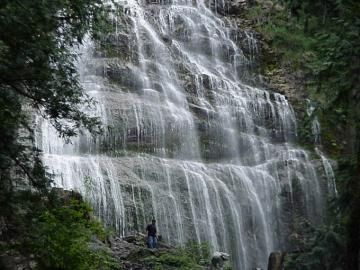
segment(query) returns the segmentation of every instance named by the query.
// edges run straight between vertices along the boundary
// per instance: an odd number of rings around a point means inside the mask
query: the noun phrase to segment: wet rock
[[[172,43],[172,40],[170,36],[166,35],[162,35],[161,37],[163,41],[169,45],[173,44]]]
[[[228,261],[230,256],[229,254],[222,252],[215,252],[212,257],[211,262],[211,268],[209,269],[214,270],[219,269],[223,269],[224,266],[226,261]]]
[[[62,188],[54,187],[51,189],[51,193],[56,195],[59,199],[60,201],[67,202],[74,199],[76,200],[83,201],[82,195],[78,192],[73,190],[66,190]]]
[[[136,236],[134,235],[130,235],[132,236],[128,236],[124,237],[124,240],[129,243],[135,243],[136,241]]]
[[[284,261],[286,254],[287,253],[278,251],[276,252],[272,252],[269,257],[268,266],[268,270],[282,270],[283,268]]]
[[[127,66],[121,65],[117,63],[110,63],[106,68],[106,75],[111,81],[116,83],[126,89],[132,89],[136,91],[141,88],[143,84],[141,78],[139,78],[138,74],[136,74],[137,70],[133,70],[132,66]]]
[[[245,9],[248,3],[248,1],[246,0],[232,0],[228,2],[229,7],[228,8],[228,12],[226,12],[230,15],[237,15],[242,13]]]
[[[138,234],[127,236],[122,238],[118,237],[111,237],[108,239],[113,256],[118,259],[121,265],[121,269],[142,270],[154,269],[154,261],[146,258],[158,257],[165,253],[171,251],[171,247],[159,241],[157,249],[148,249],[146,246],[146,235],[139,233]]]

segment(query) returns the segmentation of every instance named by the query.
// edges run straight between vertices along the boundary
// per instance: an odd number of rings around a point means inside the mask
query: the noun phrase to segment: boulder
[[[211,264],[210,269],[212,270],[223,269],[225,262],[229,260],[230,255],[226,253],[217,251],[217,252],[214,253],[211,260]]]
[[[125,236],[124,239],[126,242],[131,243],[135,243],[137,239],[135,235],[131,235],[129,236]]]
[[[268,264],[268,270],[282,270],[283,268],[284,260],[286,253],[287,252],[276,251],[278,252],[272,252],[269,257]]]

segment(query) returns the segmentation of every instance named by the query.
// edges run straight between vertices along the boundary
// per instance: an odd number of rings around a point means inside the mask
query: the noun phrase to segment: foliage
[[[161,254],[158,257],[152,256],[149,259],[155,263],[155,269],[158,270],[178,269],[185,270],[197,270],[207,269],[208,266],[211,260],[210,248],[208,244],[206,243],[199,244],[194,242],[187,242],[185,246],[176,248],[165,252]],[[224,266],[224,269],[231,270],[230,262]]]
[[[0,252],[9,252],[12,254],[18,254],[26,258],[30,258],[35,256],[32,260],[37,261],[37,269],[63,269],[118,269],[118,264],[111,256],[105,242],[108,236],[109,232],[105,230],[102,224],[93,216],[92,211],[88,204],[83,202],[81,196],[77,193],[60,190],[53,190],[46,198],[40,194],[29,191],[15,191],[9,203],[12,211],[6,221],[7,229],[1,239],[2,243]]]
[[[311,269],[325,270],[330,269],[343,269],[344,256],[345,250],[344,237],[344,226],[339,223],[324,226],[317,228],[313,228],[306,220],[301,220],[298,230],[302,233],[293,233],[291,237],[297,249],[295,252],[289,253],[285,260],[285,269],[295,269],[293,270],[302,269],[304,270]],[[337,257],[333,255],[337,253]]]
[[[334,127],[341,126],[337,131],[340,136],[331,139],[331,144],[326,145],[328,149],[336,148],[334,153],[339,153],[339,146],[346,147],[347,142],[342,141],[348,126],[355,124],[354,129],[358,129],[359,117],[358,105],[360,97],[359,88],[359,81],[360,61],[355,61],[360,58],[360,41],[359,37],[360,21],[359,15],[360,5],[358,1],[338,1],[334,0],[320,1],[305,1],[288,0],[284,1],[272,1],[272,8],[262,8],[258,6],[253,7],[248,15],[275,51],[277,64],[290,66],[294,69],[301,69],[305,74],[309,94],[311,98],[318,101],[318,115],[324,115],[332,128],[324,131],[330,133],[334,131]],[[334,144],[333,140],[337,138],[338,142]],[[273,58],[268,65],[272,65]]]
[[[112,263],[105,251],[93,249],[91,242],[93,236],[104,237],[104,232],[99,223],[92,219],[88,206],[76,200],[64,205],[56,201],[49,192],[51,177],[43,166],[40,157],[40,152],[34,145],[33,117],[35,113],[49,120],[60,136],[67,140],[78,134],[82,126],[95,133],[101,131],[100,123],[97,118],[89,116],[86,112],[94,105],[94,101],[83,92],[76,69],[77,50],[87,36],[101,38],[104,29],[108,24],[109,7],[100,0],[54,0],[50,1],[34,0],[3,0],[0,4],[0,219],[11,225],[11,229],[0,240],[5,242],[7,248],[12,248],[26,255],[36,250],[41,269],[110,269]]]
[[[91,208],[86,204],[77,200],[72,199],[64,205],[50,208],[41,215],[35,223],[34,230],[31,236],[31,242],[28,244],[36,256],[40,269],[90,269],[114,269],[118,266],[102,245],[97,247],[94,238],[104,241],[106,237],[106,233],[100,222],[94,219],[91,214]]]
[[[270,8],[254,7],[249,14],[249,18],[254,21],[258,29],[265,37],[275,52],[277,58],[269,61],[268,65],[284,65],[303,72],[309,96],[318,103],[316,112],[321,122],[324,148],[340,163],[337,174],[337,183],[340,197],[333,203],[332,214],[327,226],[314,231],[315,238],[307,238],[308,244],[307,250],[297,256],[305,264],[298,264],[299,268],[310,269],[313,262],[313,269],[333,269],[337,267],[344,269],[358,269],[358,256],[360,249],[360,238],[358,232],[360,217],[360,88],[359,80],[360,68],[360,2],[355,0],[319,0],[311,1],[287,0],[279,1],[275,0]],[[305,126],[309,119],[305,119],[302,134],[306,141],[309,126]],[[341,236],[343,244],[339,245],[339,241],[329,242],[333,235]]]
[[[276,55],[280,60],[278,64],[290,66],[295,69],[299,68],[303,68],[305,63],[311,61],[314,56],[313,46],[317,42],[312,36],[304,34],[303,27],[296,18],[289,16],[288,10],[280,5],[279,1],[273,1],[272,7],[265,9],[258,6],[253,7],[247,15],[248,19],[253,21],[257,29],[263,36],[275,51]]]
[[[155,270],[170,269],[195,270],[197,269],[201,270],[207,265],[210,260],[210,250],[208,244],[198,244],[193,242],[189,242],[183,247],[179,247],[167,252],[162,254],[158,257],[152,257],[151,260],[155,262]]]
[[[61,0],[48,1],[36,0],[3,0],[0,5],[0,170],[1,202],[6,203],[5,195],[10,194],[14,186],[24,181],[24,175],[16,178],[17,170],[22,171],[32,186],[45,191],[50,180],[41,165],[39,158],[39,151],[33,147],[33,129],[30,123],[31,114],[36,112],[49,120],[62,137],[68,138],[77,134],[82,125],[94,133],[100,131],[99,119],[86,115],[85,109],[91,107],[95,102],[84,93],[78,79],[75,63],[77,57],[76,48],[88,33],[94,36],[99,36],[100,27],[105,24],[108,8],[103,5],[101,0],[77,0],[73,1]]]
[[[310,150],[312,150],[314,141],[314,136],[312,128],[312,124],[314,119],[314,114],[310,115],[305,114],[302,119],[299,120],[297,133],[298,137],[298,142],[305,148],[310,148]]]

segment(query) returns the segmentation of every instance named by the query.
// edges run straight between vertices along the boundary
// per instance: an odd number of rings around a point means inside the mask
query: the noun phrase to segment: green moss
[[[301,22],[297,21],[296,18],[289,17],[289,11],[285,8],[280,8],[281,7],[278,1],[273,1],[273,8],[264,8],[258,5],[251,7],[247,15],[247,19],[253,22],[255,28],[263,37],[266,42],[271,47],[272,53],[266,52],[265,53],[262,58],[263,62],[263,70],[271,70],[275,69],[277,65],[281,65],[285,64],[290,66],[295,69],[304,68],[308,62],[314,59],[313,46],[316,41],[312,36],[308,35],[304,32],[304,28]],[[278,8],[274,8],[277,4]]]

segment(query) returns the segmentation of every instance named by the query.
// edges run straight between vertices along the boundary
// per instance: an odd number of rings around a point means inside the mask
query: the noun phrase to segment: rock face
[[[154,269],[154,266],[152,262],[142,263],[142,260],[147,257],[159,254],[159,251],[150,250],[146,248],[145,243],[141,237],[131,236],[132,237],[127,237],[123,239],[117,237],[109,239],[110,247],[112,251],[115,258],[118,258],[122,269],[130,269],[134,270],[137,269],[141,270]],[[130,243],[124,239],[131,239]],[[134,241],[132,240],[137,239]]]
[[[325,193],[322,182],[308,152],[296,146],[296,119],[292,107],[284,95],[265,88],[258,76],[254,74],[260,48],[257,33],[248,29],[242,29],[226,17],[221,17],[232,3],[195,1],[160,1],[152,2],[129,0],[114,16],[114,32],[101,42],[89,42],[83,47],[79,70],[86,91],[98,101],[94,114],[99,115],[104,123],[104,134],[94,138],[85,132],[70,145],[65,145],[46,121],[38,119],[37,145],[43,150],[45,163],[56,176],[55,183],[67,189],[77,190],[90,199],[98,215],[122,236],[144,231],[146,225],[154,216],[167,244],[176,245],[190,241],[209,242],[213,250],[224,250],[232,256],[234,269],[266,268],[269,251],[286,246],[294,215],[301,215],[315,222],[321,222]],[[240,11],[243,2],[234,2],[233,14]]]

